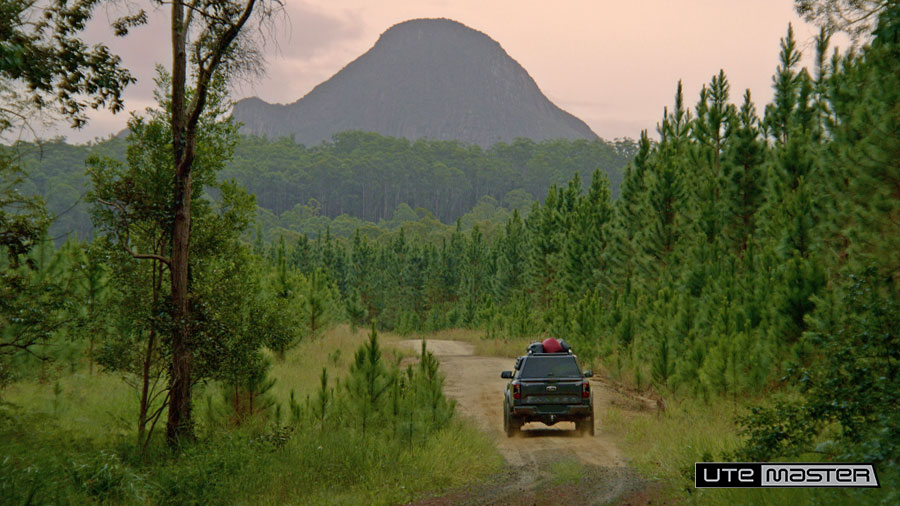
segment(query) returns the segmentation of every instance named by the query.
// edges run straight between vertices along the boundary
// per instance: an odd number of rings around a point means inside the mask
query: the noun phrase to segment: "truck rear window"
[[[581,375],[576,362],[575,357],[566,355],[560,356],[552,356],[530,357],[526,359],[520,372],[520,378],[526,379],[530,378],[565,377],[580,377]]]

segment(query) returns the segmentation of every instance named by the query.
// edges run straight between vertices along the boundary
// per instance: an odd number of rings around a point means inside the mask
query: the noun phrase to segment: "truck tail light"
[[[582,384],[582,398],[589,398],[590,396],[590,383],[587,381],[583,381]]]
[[[513,398],[516,399],[521,399],[522,395],[521,392],[521,385],[517,383],[513,383]]]

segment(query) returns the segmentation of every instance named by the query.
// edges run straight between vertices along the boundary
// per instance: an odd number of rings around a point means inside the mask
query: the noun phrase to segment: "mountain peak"
[[[499,44],[484,33],[467,26],[457,21],[447,18],[417,18],[398,23],[390,27],[379,36],[379,41],[396,36],[400,37],[405,36],[412,36],[420,38],[433,38],[442,34],[455,33],[464,37],[480,37],[489,41],[499,46]]]
[[[414,19],[396,24],[384,32],[372,48],[298,101],[286,106],[272,105],[255,98],[242,100],[235,104],[234,117],[243,123],[242,132],[273,137],[294,135],[297,141],[309,145],[317,144],[343,130],[364,130],[397,137],[455,140],[487,146],[519,137],[541,140],[553,138],[592,139],[597,137],[584,122],[557,107],[545,97],[529,74],[501,48],[500,44],[485,34],[450,19]]]

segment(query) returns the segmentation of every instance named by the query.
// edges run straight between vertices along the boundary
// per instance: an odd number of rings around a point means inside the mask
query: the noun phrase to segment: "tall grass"
[[[234,427],[205,420],[206,400],[217,410],[225,406],[216,384],[198,386],[195,395],[199,442],[173,454],[158,432],[143,455],[136,443],[137,394],[117,376],[101,373],[90,376],[79,370],[45,383],[30,381],[15,383],[5,390],[0,410],[0,504],[395,504],[477,481],[498,471],[503,461],[488,438],[460,420],[411,440],[393,437],[390,431],[363,433],[347,425],[316,429],[300,425],[292,428],[271,421]],[[338,326],[317,340],[302,343],[281,361],[274,361],[270,375],[277,380],[271,394],[279,404],[287,405],[292,390],[300,400],[317,390],[322,367],[328,367],[330,377],[344,377],[357,347],[367,339],[365,331],[351,332],[347,326]],[[385,345],[385,360],[394,362],[413,352],[394,351]],[[401,339],[397,335],[384,334],[380,337],[385,344]]]
[[[717,398],[706,402],[695,399],[670,400],[664,413],[624,411],[614,407],[600,413],[601,429],[619,436],[622,448],[632,465],[644,476],[662,483],[665,494],[673,499],[694,504],[732,506],[739,504],[770,505],[801,504],[891,504],[887,499],[890,491],[883,489],[694,489],[694,463],[705,461],[728,461],[742,441],[734,422],[735,414],[743,412],[745,406],[739,402],[736,407],[732,399]],[[821,456],[810,454],[803,456],[802,461],[819,461]]]
[[[460,422],[455,422],[421,444],[408,449],[403,441],[367,436],[357,431],[344,429],[322,434],[310,434],[295,438],[276,457],[280,478],[251,496],[251,503],[270,504],[301,503],[310,504],[397,504],[407,502],[424,493],[445,490],[478,481],[498,470],[503,461],[484,435]]]

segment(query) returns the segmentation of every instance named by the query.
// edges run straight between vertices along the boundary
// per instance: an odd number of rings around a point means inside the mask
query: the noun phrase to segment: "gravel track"
[[[595,436],[578,436],[572,422],[561,422],[549,427],[539,422],[527,423],[517,437],[508,438],[503,431],[502,414],[503,395],[507,380],[500,378],[500,371],[513,369],[514,359],[474,355],[474,348],[471,344],[457,341],[427,340],[427,349],[438,356],[445,378],[444,393],[457,402],[457,411],[494,439],[498,449],[508,463],[508,468],[495,482],[472,490],[457,491],[441,497],[427,499],[417,504],[608,504],[642,489],[646,484],[627,464],[613,437],[599,425],[600,413],[612,404],[619,395],[597,379],[591,379],[597,424]],[[575,460],[584,467],[581,479],[564,487],[553,483],[552,469],[554,461]],[[406,340],[398,344],[420,351],[421,340]]]

